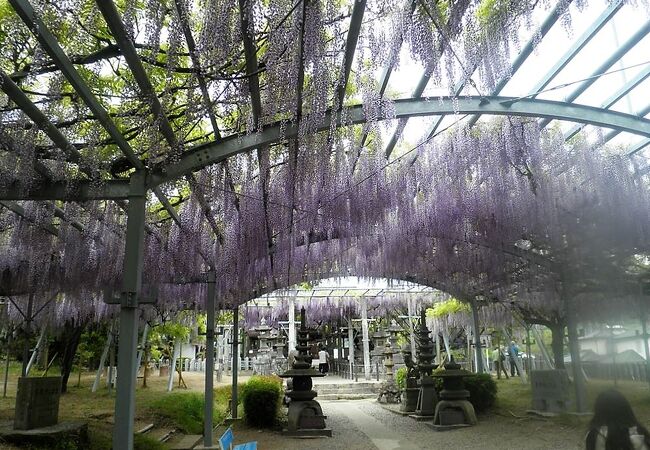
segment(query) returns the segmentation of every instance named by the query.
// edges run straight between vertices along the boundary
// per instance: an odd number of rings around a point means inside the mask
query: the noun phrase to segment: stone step
[[[367,387],[359,386],[341,386],[339,387],[315,387],[314,390],[320,394],[325,394],[348,393],[374,393],[379,391],[380,386]]]
[[[202,435],[177,435],[168,441],[167,445],[170,450],[191,450],[202,441]]]
[[[327,391],[317,392],[318,397],[321,398],[326,395],[330,395],[335,396],[364,395],[373,396],[378,395],[378,391],[362,390],[349,390],[347,391]]]
[[[377,398],[377,394],[373,393],[343,393],[339,394],[327,394],[319,395],[314,399],[318,401],[321,400],[348,400],[369,399],[373,399]]]

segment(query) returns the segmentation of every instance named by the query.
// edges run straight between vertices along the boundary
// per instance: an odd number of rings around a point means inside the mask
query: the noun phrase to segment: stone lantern
[[[417,353],[417,362],[420,378],[417,384],[420,390],[415,413],[412,417],[421,420],[427,420],[434,416],[435,409],[437,402],[437,397],[434,385],[434,381],[431,375],[436,366],[433,362],[434,356],[433,343],[429,335],[430,333],[426,326],[425,309],[422,309],[419,327],[416,333]]]
[[[390,340],[387,340],[385,344],[384,351],[385,381],[382,385],[379,392],[378,401],[384,403],[400,403],[400,391],[395,381],[393,370],[394,365],[393,358],[394,351],[393,351]]]
[[[468,426],[477,424],[477,419],[473,406],[469,401],[470,394],[464,387],[463,378],[471,376],[471,372],[462,369],[460,365],[456,363],[452,357],[444,366],[445,370],[438,372],[432,376],[441,378],[443,382],[443,388],[440,394],[440,400],[436,407],[434,419],[434,427],[443,429]]]
[[[310,352],[310,331],[306,329],[305,320],[305,309],[301,308],[300,328],[297,334],[297,342],[296,349],[298,353],[291,368],[279,376],[283,378],[292,378],[291,389],[286,391],[286,395],[290,400],[288,407],[288,428],[282,432],[286,435],[299,437],[320,436],[332,436],[331,429],[326,428],[325,419],[320,405],[314,398],[318,395],[312,388],[312,377],[323,377],[324,375],[314,369],[311,364],[312,360]]]

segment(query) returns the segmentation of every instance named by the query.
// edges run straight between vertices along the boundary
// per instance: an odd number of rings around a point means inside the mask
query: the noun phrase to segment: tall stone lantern
[[[417,384],[420,391],[418,397],[417,406],[413,417],[419,420],[427,420],[433,417],[435,412],[435,408],[438,401],[434,386],[434,380],[431,375],[436,366],[433,362],[434,356],[434,345],[429,335],[430,333],[426,325],[425,309],[421,309],[421,315],[419,327],[416,333],[417,353],[417,362],[420,378]]]
[[[316,436],[332,436],[331,429],[326,428],[325,419],[320,404],[314,399],[318,394],[313,390],[312,377],[321,377],[325,375],[313,369],[309,343],[310,339],[310,332],[306,327],[305,307],[301,311],[301,317],[300,328],[297,334],[297,342],[296,349],[298,353],[291,368],[279,376],[283,378],[292,378],[291,389],[286,391],[286,395],[290,400],[288,407],[288,428],[282,433],[289,436],[303,437]]]

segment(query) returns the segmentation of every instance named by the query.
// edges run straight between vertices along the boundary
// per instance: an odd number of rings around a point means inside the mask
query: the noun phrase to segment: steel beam
[[[32,31],[41,45],[50,56],[55,64],[91,111],[95,117],[110,136],[136,170],[143,170],[144,166],[105,109],[97,99],[60,46],[57,40],[37,14],[27,0],[9,0],[12,6],[28,28]],[[180,224],[180,219],[168,200],[158,188],[154,192],[175,222]]]
[[[485,114],[550,118],[590,124],[650,137],[650,120],[636,116],[600,108],[563,102],[537,99],[505,97],[462,97],[442,97],[396,100],[394,104],[395,115],[390,119],[417,116],[464,114]],[[280,122],[266,127],[260,132],[247,135],[243,134],[230,136],[218,142],[201,145],[184,153],[178,162],[171,163],[154,172],[151,177],[151,187],[170,181],[207,166],[223,161],[231,156],[266,145],[297,136],[297,125],[289,125],[285,128]],[[337,116],[335,127],[364,123],[363,105],[356,105],[348,108],[344,125]],[[330,128],[331,112],[328,112],[317,131],[325,131]]]
[[[399,121],[395,131],[392,135],[385,149],[385,157],[388,159],[392,153],[408,121],[408,118],[404,118]],[[417,84],[411,96],[413,98],[421,98],[424,91],[430,80],[431,74],[425,70]],[[436,27],[439,28],[439,31],[442,35],[442,29],[435,20],[433,16],[424,3],[422,5]],[[451,45],[449,38],[445,36],[445,42],[440,51],[441,57],[447,46]],[[471,78],[471,73],[465,74],[466,78],[461,84],[461,87],[457,89],[458,91],[456,95],[460,93],[465,82]],[[439,118],[437,123],[429,134],[435,133],[435,130],[443,118]],[[472,72],[476,69],[475,68],[472,68]]]
[[[66,137],[61,132],[24,93],[5,72],[0,69],[0,87],[7,95],[36,125],[41,130],[50,138],[55,145],[65,152],[70,162],[81,164],[81,156],[76,147],[70,143]],[[93,175],[87,169],[83,172]]]
[[[547,86],[559,73],[610,20],[620,9],[623,5],[623,0],[617,0],[610,3],[600,16],[591,25],[556,62],[554,66],[540,79],[530,93],[535,96]]]
[[[650,138],[647,138],[635,144],[630,148],[628,150],[628,156],[631,156],[641,151],[649,145],[650,145]]]
[[[59,235],[58,228],[50,224],[45,224],[37,223],[27,216],[26,212],[22,206],[12,201],[0,201],[0,205],[8,209],[16,214],[20,217],[32,223],[36,226],[42,229],[48,233],[54,236],[58,237]]]
[[[348,31],[343,64],[344,64],[341,82],[337,88],[336,98],[337,102],[335,106],[338,110],[342,110],[346,90],[355,54],[361,27],[366,7],[366,0],[354,0],[354,3]]]
[[[382,72],[379,82],[379,98],[383,97],[394,68],[394,65],[402,46],[404,37],[400,32],[398,40],[398,45],[394,47],[389,59],[389,63]],[[368,131],[364,129],[360,142],[358,152],[360,153],[366,142],[368,135]],[[415,9],[418,0],[408,0],[407,3],[410,7],[410,15],[412,15]]]
[[[601,146],[605,144],[611,140],[619,134],[620,134],[620,130],[610,130],[598,143],[598,145]],[[636,114],[640,117],[643,117],[650,113],[650,104],[644,108]]]
[[[509,73],[505,77],[501,79],[490,93],[490,95],[499,95],[503,89],[514,75],[524,63],[536,47],[546,35],[561,16],[568,8],[572,0],[558,2],[556,5],[523,48],[511,66]],[[477,122],[480,116],[474,115],[469,119],[468,126],[471,127]]]
[[[635,46],[640,41],[650,32],[650,20],[643,26],[612,54],[594,71],[568,95],[567,95],[564,101],[570,103],[575,100],[592,85],[613,65],[617,62]],[[543,128],[553,119],[549,118],[541,121],[539,125]]]
[[[633,79],[628,82],[616,92],[609,97],[606,101],[601,104],[601,108],[609,108],[629,93],[641,83],[647,79],[650,75],[650,65],[639,72]],[[585,127],[582,125],[576,125],[564,135],[565,141],[569,140]],[[646,114],[637,114],[642,115]]]
[[[27,190],[18,187],[14,188],[0,189],[0,200],[51,200],[74,201],[105,200],[123,200],[128,198],[129,186],[128,180],[109,180],[98,183],[94,183],[87,180],[71,180],[66,182],[53,181],[49,182],[43,182],[37,187]]]

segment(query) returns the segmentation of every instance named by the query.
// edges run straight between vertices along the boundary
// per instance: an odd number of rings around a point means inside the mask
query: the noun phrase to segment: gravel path
[[[542,418],[532,417],[518,418],[493,415],[479,417],[479,424],[473,427],[442,432],[435,431],[425,422],[419,422],[386,410],[373,400],[340,400],[338,401],[320,401],[324,414],[328,415],[327,424],[333,431],[333,438],[297,439],[287,438],[276,432],[251,430],[240,424],[235,428],[236,443],[257,440],[259,450],[317,450],[321,449],[336,450],[394,450],[447,449],[451,450],[472,449],[519,450],[583,449],[584,430],[572,429]]]

